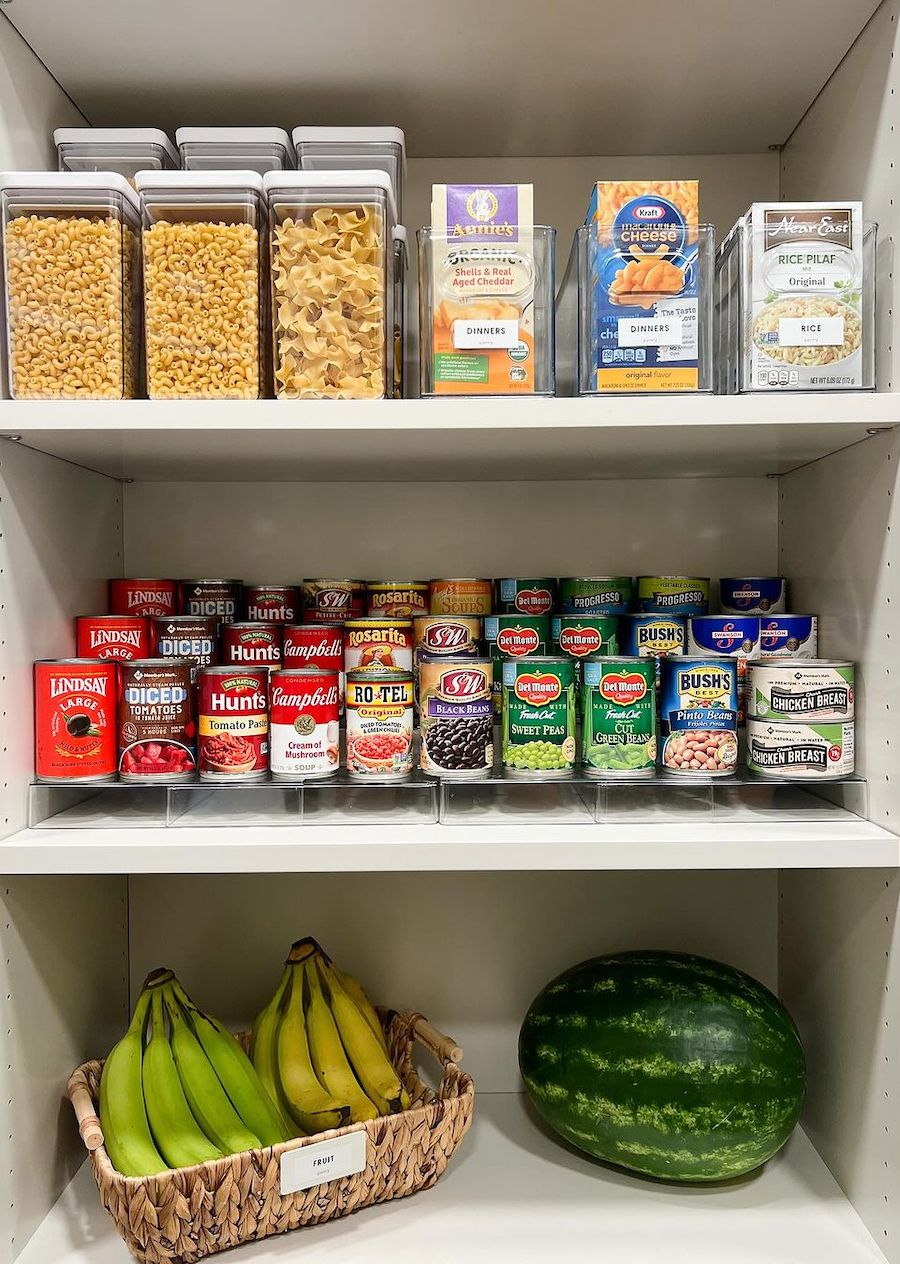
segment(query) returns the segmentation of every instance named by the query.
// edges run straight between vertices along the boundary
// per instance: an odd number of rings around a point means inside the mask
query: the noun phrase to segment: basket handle
[[[96,1113],[92,1093],[82,1068],[78,1068],[71,1076],[66,1089],[74,1110],[78,1124],[79,1133],[88,1151],[94,1152],[104,1145],[104,1139],[101,1122]]]
[[[417,1040],[432,1053],[442,1064],[451,1063],[455,1065],[460,1065],[464,1055],[462,1048],[449,1037],[441,1033],[426,1019],[420,1014],[413,1014],[410,1018],[410,1027]]]

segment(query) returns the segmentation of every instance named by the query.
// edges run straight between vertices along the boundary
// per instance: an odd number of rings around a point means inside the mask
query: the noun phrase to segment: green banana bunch
[[[336,1098],[320,1083],[311,1060],[304,1004],[304,979],[302,965],[290,965],[291,977],[286,998],[286,1006],[277,1030],[276,1049],[277,1077],[289,1112],[298,1125],[309,1135],[342,1126],[350,1120],[350,1102]]]
[[[124,1176],[139,1177],[154,1175],[167,1170],[167,1164],[157,1149],[152,1136],[145,1106],[142,1084],[142,1070],[144,1031],[153,993],[152,986],[142,992],[137,1002],[131,1022],[125,1034],[108,1055],[103,1068],[100,1087],[100,1116],[105,1145],[113,1166]]]
[[[293,976],[292,968],[286,965],[276,991],[270,1001],[257,1016],[253,1025],[250,1048],[250,1057],[262,1084],[268,1095],[278,1108],[280,1120],[285,1131],[292,1137],[298,1134],[298,1127],[289,1113],[278,1077],[277,1042],[284,1001]]]
[[[203,1133],[192,1114],[179,1077],[167,1032],[162,988],[158,986],[152,992],[151,1036],[143,1055],[142,1073],[143,1091],[151,1133],[161,1154],[171,1168],[188,1167],[223,1157],[221,1152]]]
[[[356,1077],[366,1094],[379,1109],[379,1113],[396,1113],[402,1109],[403,1086],[380,1041],[361,1010],[341,984],[335,972],[322,956],[311,969],[317,969],[327,991],[327,998],[339,1037]]]
[[[311,1061],[318,1079],[335,1098],[349,1103],[352,1123],[376,1118],[383,1113],[388,1113],[386,1102],[374,1101],[363,1091],[349,1062],[333,1015],[324,996],[315,956],[306,961],[303,967],[308,994],[306,1021]]]

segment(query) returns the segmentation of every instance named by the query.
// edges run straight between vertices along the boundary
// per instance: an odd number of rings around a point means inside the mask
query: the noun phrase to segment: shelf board
[[[15,436],[24,444],[116,478],[189,481],[449,481],[572,480],[781,474],[861,441],[874,432],[900,425],[900,393],[826,393],[724,397],[706,396],[344,401],[0,401],[0,436]]]
[[[674,1186],[645,1180],[602,1166],[550,1137],[517,1094],[481,1094],[473,1127],[436,1188],[413,1198],[390,1202],[308,1230],[274,1237],[230,1251],[229,1260],[258,1264],[292,1258],[297,1251],[313,1252],[315,1260],[340,1259],[341,1264],[447,1264],[459,1260],[471,1264],[533,1264],[563,1258],[570,1264],[594,1264],[599,1255],[633,1264],[695,1264],[755,1264],[762,1260],[809,1264],[885,1264],[885,1259],[804,1133],[797,1131],[783,1152],[758,1175],[722,1186]],[[18,1264],[127,1264],[131,1257],[101,1206],[88,1164],[83,1165],[21,1254]]]

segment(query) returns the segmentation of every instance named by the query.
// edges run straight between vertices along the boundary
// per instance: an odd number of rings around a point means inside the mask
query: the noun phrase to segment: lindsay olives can
[[[570,774],[574,767],[576,751],[575,663],[570,658],[539,656],[503,660],[502,666],[502,754],[504,768],[511,776],[536,779],[555,778]]]
[[[668,773],[700,777],[732,775],[737,762],[738,670],[735,661],[723,658],[672,657],[661,660],[660,723],[663,769]]]
[[[653,612],[687,616],[704,615],[708,613],[710,584],[709,578],[674,576],[642,576],[637,579],[637,610],[641,612]]]
[[[493,767],[493,732],[492,665],[489,658],[428,658],[419,663],[419,699],[421,746],[420,763],[424,772],[450,779],[475,779],[485,777]]]
[[[557,592],[557,582],[554,578],[506,578],[496,580],[496,596],[495,609],[498,614],[518,614],[535,616],[548,615],[556,608]]]
[[[818,655],[817,624],[817,615],[780,614],[773,617],[762,617],[760,647],[762,657],[772,656],[779,657],[807,659],[816,659]]]
[[[352,779],[373,782],[393,781],[409,776],[413,766],[413,686],[411,673],[388,669],[348,672],[345,689],[347,770]]]
[[[504,659],[512,659],[539,654],[547,654],[550,648],[550,620],[548,616],[491,615],[484,619],[484,636],[494,667],[494,700],[495,714],[500,715],[502,708],[502,678],[501,665]]]
[[[114,780],[117,765],[116,724],[117,664],[103,660],[73,659],[35,662],[34,671],[35,776],[38,780],[52,782],[98,782]]]
[[[747,726],[747,766],[750,771],[764,777],[790,779],[829,780],[853,774],[855,765],[855,736],[853,720],[842,723],[805,723],[801,721],[781,723],[750,719]]]
[[[466,578],[455,578],[451,579],[432,579],[429,584],[429,610],[432,615],[465,615],[483,617],[491,613],[493,601],[493,582],[488,579]]]
[[[724,614],[759,615],[783,613],[786,607],[786,580],[782,577],[753,577],[749,578],[723,578],[719,579],[721,608]]]
[[[368,581],[367,586],[367,612],[370,617],[409,618],[427,613],[429,600],[429,587],[428,582],[387,580],[388,581]]]
[[[559,610],[562,615],[591,615],[595,616],[624,614],[630,609],[633,596],[633,580],[629,575],[608,577],[570,577],[559,579]]]
[[[656,769],[656,684],[654,663],[647,658],[595,657],[582,662],[582,749],[581,766],[586,775],[624,779],[654,776]]]

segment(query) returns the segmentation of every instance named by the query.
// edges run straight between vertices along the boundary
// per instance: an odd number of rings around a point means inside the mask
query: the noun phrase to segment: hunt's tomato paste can
[[[119,670],[118,725],[119,774],[122,781],[165,784],[192,780],[196,768],[195,749],[196,729],[191,664],[188,660],[147,659],[123,664]]]
[[[336,772],[339,765],[339,701],[338,672],[317,668],[275,670],[271,677],[270,736],[271,746],[270,763],[273,780],[289,780],[326,777]]]
[[[218,649],[219,621],[213,616],[171,616],[150,619],[150,657],[188,660],[192,667],[192,679],[196,681],[198,670],[216,663]]]
[[[269,759],[268,668],[234,665],[203,668],[198,675],[198,763],[201,780],[228,782],[262,781],[267,777]]]
[[[143,617],[116,615],[91,615],[76,617],[76,653],[79,658],[113,659],[123,661],[145,658],[150,654],[148,620]]]
[[[343,714],[344,704],[344,626],[339,623],[316,623],[285,627],[283,634],[283,663],[285,669],[316,668],[337,673],[339,681],[339,709]]]
[[[384,669],[412,671],[413,657],[413,626],[411,620],[376,618],[348,620],[344,628],[344,672]]]
[[[75,658],[55,661],[38,661],[34,665],[35,709],[35,775],[38,780],[52,782],[102,782],[114,780],[116,771],[116,663],[91,659]]]
[[[244,617],[251,622],[274,622],[282,625],[293,624],[302,618],[302,600],[300,590],[297,586],[287,585],[254,585],[244,585]]]
[[[221,622],[234,622],[240,608],[243,592],[243,585],[241,580],[182,580],[179,584],[179,606],[181,614],[199,616],[214,616]]]
[[[109,608],[111,614],[147,617],[167,615],[176,613],[176,580],[166,579],[142,579],[120,578],[109,580]]]
[[[221,657],[224,664],[267,665],[272,668],[280,666],[282,658],[282,629],[277,623],[238,622],[224,625],[221,631]]]
[[[366,611],[366,583],[360,580],[332,579],[309,579],[303,581],[304,622],[340,622],[364,616]]]

